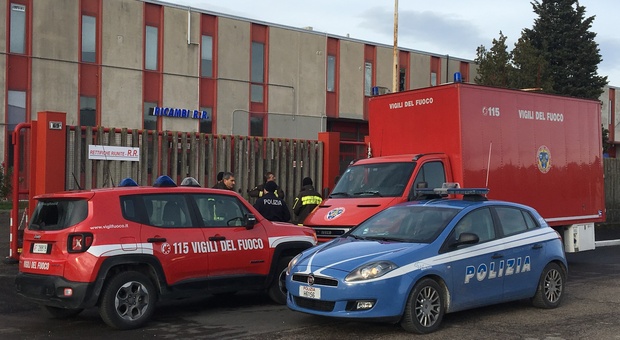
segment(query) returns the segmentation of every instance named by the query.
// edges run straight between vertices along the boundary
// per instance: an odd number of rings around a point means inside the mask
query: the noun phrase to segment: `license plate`
[[[49,244],[43,243],[34,243],[33,246],[33,250],[32,252],[36,254],[47,254],[48,252],[48,248]]]
[[[307,298],[316,299],[320,299],[321,297],[321,289],[316,287],[302,286],[299,287],[299,292],[300,296]]]

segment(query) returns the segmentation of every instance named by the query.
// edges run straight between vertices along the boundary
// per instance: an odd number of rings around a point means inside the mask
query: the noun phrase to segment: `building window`
[[[96,111],[97,101],[95,97],[80,96],[80,117],[79,124],[82,126],[97,126],[97,120]]]
[[[82,15],[82,52],[81,57],[82,62],[89,62],[93,63],[96,62],[96,18],[92,16]]]
[[[252,42],[251,49],[251,78],[250,80],[252,84],[251,87],[251,101],[258,103],[263,103],[263,99],[264,67],[264,44],[257,42]]]
[[[371,62],[365,62],[364,77],[364,92],[365,96],[371,96],[372,86],[372,66],[373,66]]]
[[[26,7],[22,5],[16,4],[11,4],[10,31],[10,52],[14,53],[25,54],[26,27]]]
[[[252,114],[250,117],[250,136],[264,136],[264,118],[262,114]]]
[[[199,125],[199,132],[201,133],[205,133],[212,134],[213,132],[213,112],[212,108],[202,107],[199,109],[202,111],[206,111],[208,116],[208,119],[201,119]]]
[[[430,79],[430,85],[432,86],[436,86],[437,84],[437,73],[435,72],[431,72]]]
[[[157,105],[157,103],[151,102],[145,102],[144,105],[144,112],[143,129],[148,130],[157,130],[157,116],[153,116],[154,109]]]
[[[331,55],[329,55],[327,59],[327,91],[330,92],[334,92],[335,90],[335,69],[336,57]]]
[[[26,122],[26,92],[22,91],[14,91],[8,90],[8,108],[7,127],[9,132],[14,131],[15,127],[20,123]]]
[[[400,68],[399,73],[399,92],[407,90],[406,89],[406,69],[404,68]]]
[[[158,70],[158,28],[151,26],[146,26],[146,35],[145,58],[145,69],[150,70]]]
[[[203,35],[201,42],[201,76],[204,77],[209,77],[209,78],[213,76],[213,40],[211,36]]]

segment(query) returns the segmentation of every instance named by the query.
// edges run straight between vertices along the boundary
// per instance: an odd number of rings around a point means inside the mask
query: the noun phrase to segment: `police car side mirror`
[[[247,230],[253,229],[253,228],[256,223],[256,218],[254,214],[248,214],[245,214],[244,219],[245,219],[244,223]]]
[[[461,233],[458,239],[451,244],[449,245],[452,247],[457,247],[461,245],[470,244],[475,244],[479,242],[479,238],[476,234],[472,233]]]

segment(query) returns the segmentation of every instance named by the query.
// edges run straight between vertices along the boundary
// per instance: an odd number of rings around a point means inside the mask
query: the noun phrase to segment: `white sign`
[[[121,147],[115,146],[93,145],[89,145],[88,159],[95,160],[105,160],[128,161],[139,161],[140,157],[140,152],[139,148],[135,147]]]

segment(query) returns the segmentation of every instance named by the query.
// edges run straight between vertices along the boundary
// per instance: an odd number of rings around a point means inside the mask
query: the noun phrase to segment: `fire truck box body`
[[[594,249],[594,222],[603,222],[605,217],[604,184],[602,161],[601,109],[598,101],[479,86],[470,84],[454,83],[445,85],[372,97],[369,103],[369,147],[372,158],[357,161],[349,167],[328,198],[306,219],[305,224],[314,228],[321,241],[325,241],[346,231],[380,210],[403,201],[415,199],[417,186],[424,185],[431,187],[441,186],[441,182],[457,182],[461,187],[474,188],[489,187],[489,198],[516,202],[531,206],[538,210],[548,223],[563,234],[567,252]],[[376,185],[353,191],[346,188],[353,182]],[[362,175],[352,178],[356,166],[367,167]],[[408,167],[397,168],[388,164],[400,162],[410,163]],[[394,186],[403,187],[399,192]],[[385,192],[385,187],[393,188]]]

